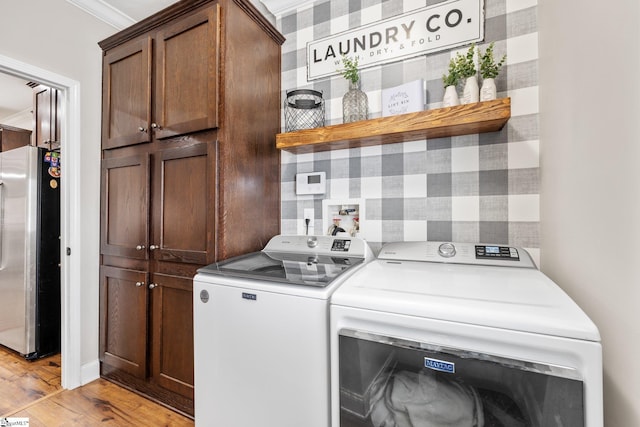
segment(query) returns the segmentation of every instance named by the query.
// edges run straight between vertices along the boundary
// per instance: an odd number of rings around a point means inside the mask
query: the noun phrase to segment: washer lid
[[[233,258],[206,266],[198,270],[199,273],[212,274],[234,277],[239,277],[260,280],[273,281],[284,284],[292,284],[319,287],[325,287],[340,275],[349,269],[364,262],[364,258],[293,253],[271,252],[261,251]]]
[[[332,296],[331,303],[337,305],[477,325],[593,341],[600,341],[600,336],[595,325],[564,291],[537,269],[493,266],[379,259],[366,265],[347,280]],[[411,321],[407,318],[408,327]]]
[[[239,256],[215,263],[199,269],[197,273],[243,278],[262,281],[275,282],[285,285],[301,285],[319,288],[326,287],[340,276],[367,261],[373,259],[373,255],[367,243],[362,239],[350,237],[318,236],[293,236],[279,235],[272,238],[262,251]]]

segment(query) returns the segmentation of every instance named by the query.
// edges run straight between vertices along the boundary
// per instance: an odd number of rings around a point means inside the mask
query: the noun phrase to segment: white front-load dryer
[[[526,252],[519,248],[497,245],[412,242],[385,245],[376,259],[357,272],[332,295],[330,308],[332,397],[332,426],[337,427],[447,426],[468,427],[504,426],[509,427],[601,427],[603,423],[602,383],[602,351],[597,328],[579,307],[553,282],[537,269]]]

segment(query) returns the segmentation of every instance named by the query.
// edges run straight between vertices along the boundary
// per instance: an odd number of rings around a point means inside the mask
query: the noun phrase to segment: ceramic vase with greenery
[[[456,61],[453,57],[449,63],[448,73],[443,75],[443,83],[445,91],[443,98],[443,107],[455,106],[460,104],[459,95],[458,97],[457,87],[460,81],[460,74],[457,65]]]
[[[480,101],[484,101],[496,99],[497,95],[497,91],[495,83],[495,78],[499,75],[499,71],[506,61],[506,55],[503,55],[501,59],[496,63],[494,56],[494,44],[492,41],[483,53],[478,47],[479,68],[480,74],[483,80],[480,92]]]
[[[477,79],[477,74],[476,65],[474,57],[475,51],[475,43],[473,43],[464,55],[458,53],[455,59],[460,76],[460,77],[465,79],[465,83],[461,103],[466,104],[477,102],[479,101],[479,89]]]
[[[367,94],[360,90],[360,78],[358,68],[358,58],[352,60],[345,56],[341,59],[345,68],[340,72],[349,82],[349,91],[343,97],[343,123],[349,123],[368,119],[368,99]]]

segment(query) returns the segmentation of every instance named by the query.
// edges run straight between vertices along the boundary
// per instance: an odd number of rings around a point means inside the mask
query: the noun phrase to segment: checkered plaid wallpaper
[[[493,40],[497,57],[507,53],[507,63],[496,80],[499,97],[512,97],[512,117],[501,132],[402,143],[366,148],[297,155],[282,151],[282,233],[304,234],[304,208],[313,208],[315,216],[312,226],[315,233],[324,232],[322,200],[362,199],[367,208],[361,229],[374,248],[391,241],[424,240],[499,243],[526,247],[537,260],[539,256],[539,184],[537,0],[485,0],[485,42],[478,43],[482,49]],[[349,86],[341,75],[309,82],[306,78],[306,44],[310,41],[440,2],[431,0],[324,0],[277,17],[277,24],[286,39],[282,52],[282,100],[287,90],[305,88],[321,90],[324,94],[327,124],[342,123],[341,99]],[[456,51],[446,51],[366,69],[361,72],[361,88],[368,94],[370,117],[379,117],[381,113],[380,93],[382,89],[422,78],[426,81],[426,108],[440,108],[444,91],[441,78]],[[327,178],[327,194],[314,196],[295,196],[295,173],[325,171]]]

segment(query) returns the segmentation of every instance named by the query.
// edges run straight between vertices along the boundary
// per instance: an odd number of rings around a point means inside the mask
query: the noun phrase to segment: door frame
[[[17,77],[35,81],[59,89],[62,96],[61,156],[64,160],[64,172],[61,176],[61,349],[61,384],[63,388],[72,389],[82,385],[81,340],[81,271],[78,255],[82,253],[80,210],[80,142],[81,138],[80,123],[80,82],[50,71],[4,56],[0,54],[0,71]],[[72,248],[71,254],[67,256],[67,248]]]

